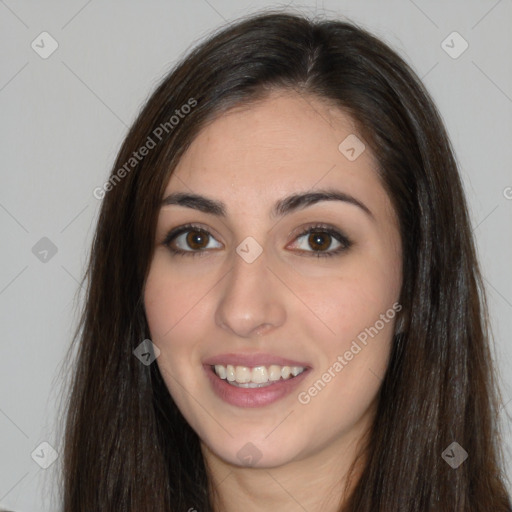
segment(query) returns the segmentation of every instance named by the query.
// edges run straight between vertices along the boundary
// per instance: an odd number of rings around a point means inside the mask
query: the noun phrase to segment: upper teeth
[[[215,373],[222,379],[226,379],[230,382],[236,382],[241,384],[250,382],[259,384],[271,381],[276,381],[280,379],[288,379],[292,375],[295,377],[304,371],[306,367],[294,366],[286,366],[272,365],[268,367],[263,366],[259,366],[251,368],[245,366],[221,365],[215,365]]]

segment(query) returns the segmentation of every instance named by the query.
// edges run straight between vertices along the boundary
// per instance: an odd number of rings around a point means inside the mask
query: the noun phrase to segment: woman
[[[197,47],[167,76],[148,101],[126,137],[109,180],[94,194],[104,198],[87,274],[88,296],[78,332],[79,348],[66,425],[63,491],[63,511],[205,511],[260,510],[359,511],[510,511],[502,470],[496,419],[499,402],[488,345],[485,299],[460,178],[446,131],[431,98],[407,64],[385,44],[354,24],[336,21],[313,22],[299,16],[278,13],[253,16],[225,28]]]

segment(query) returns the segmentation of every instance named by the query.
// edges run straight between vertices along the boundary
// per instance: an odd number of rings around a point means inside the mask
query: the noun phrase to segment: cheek
[[[154,342],[167,340],[174,337],[176,332],[184,325],[192,326],[201,309],[201,298],[205,296],[211,287],[208,279],[180,274],[168,264],[165,254],[158,252],[154,256],[144,290],[144,300],[146,316]]]
[[[385,314],[398,299],[400,291],[400,280],[396,265],[387,265],[377,261],[363,261],[345,265],[341,271],[321,279],[316,279],[313,287],[310,279],[297,280],[297,294],[304,298],[304,303],[310,306],[310,310],[316,313],[317,319],[311,326],[318,325],[319,330],[322,326],[319,319],[328,327],[333,340],[344,340],[355,338],[358,333],[371,326],[379,319],[381,314]],[[307,315],[307,319],[314,320],[313,315]]]
[[[363,417],[376,397],[387,368],[393,339],[395,317],[400,308],[397,302],[399,291],[399,283],[390,273],[384,274],[377,268],[367,271],[353,272],[348,276],[329,282],[329,287],[324,288],[324,293],[317,292],[309,297],[311,304],[315,303],[320,311],[319,315],[332,332],[326,337],[324,325],[312,318],[304,319],[303,330],[309,330],[308,337],[315,341],[317,362],[314,372],[300,391],[299,401],[310,414],[322,416],[329,409],[329,419],[324,422],[325,435],[331,435],[356,423]]]
[[[302,330],[308,332],[308,338],[314,340],[318,357],[316,370],[307,386],[321,381],[315,389],[309,388],[304,391],[312,396],[319,394],[325,384],[329,389],[317,403],[327,407],[329,402],[344,404],[343,411],[351,410],[359,412],[372,401],[379,388],[387,367],[393,339],[396,314],[401,308],[397,302],[400,294],[401,282],[400,259],[391,251],[367,251],[364,258],[347,259],[342,270],[335,275],[317,282],[320,286],[312,286],[309,280],[302,281],[300,294],[304,293],[305,302],[310,304],[318,318],[311,315],[302,316]]]
[[[196,370],[200,369],[200,353],[205,341],[204,333],[206,322],[211,321],[211,304],[208,300],[208,294],[212,292],[217,279],[214,274],[206,275],[181,271],[181,267],[169,265],[168,257],[165,252],[157,250],[151,265],[144,291],[144,306],[152,342],[160,349],[160,355],[156,361],[168,388],[176,401],[181,403],[183,388],[179,383],[188,382],[190,386],[195,386]]]
[[[160,350],[160,354],[156,361],[157,365],[170,393],[175,401],[182,410],[187,410],[187,399],[182,383],[191,381],[190,363],[196,358],[193,330],[200,306],[199,300],[201,295],[196,286],[188,287],[172,272],[166,264],[164,255],[156,254],[153,260],[144,290],[144,301],[146,316],[152,341]]]

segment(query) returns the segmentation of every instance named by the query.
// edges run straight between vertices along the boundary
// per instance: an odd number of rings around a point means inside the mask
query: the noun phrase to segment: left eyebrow
[[[354,197],[344,192],[334,189],[319,189],[311,192],[295,194],[286,197],[276,202],[271,212],[272,218],[281,217],[295,211],[303,209],[323,201],[342,201],[357,206],[363,211],[373,220],[375,220],[374,215],[366,205]],[[226,217],[227,213],[226,205],[223,202],[200,195],[189,193],[172,193],[162,200],[162,206],[171,205],[178,205],[198,210],[203,212],[221,217]]]

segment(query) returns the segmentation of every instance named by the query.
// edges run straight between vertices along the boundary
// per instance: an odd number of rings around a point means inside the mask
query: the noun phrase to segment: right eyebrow
[[[223,217],[226,217],[226,209],[224,203],[197,194],[181,193],[172,193],[162,200],[162,206],[173,205],[177,205],[199,210],[205,213]]]

